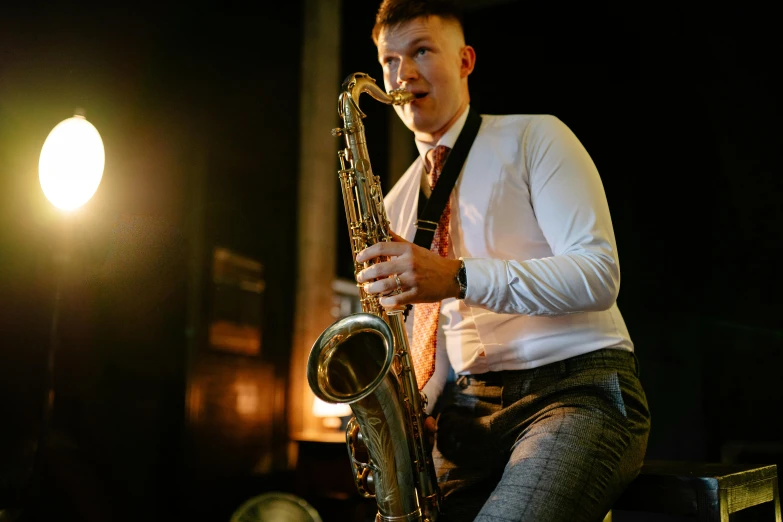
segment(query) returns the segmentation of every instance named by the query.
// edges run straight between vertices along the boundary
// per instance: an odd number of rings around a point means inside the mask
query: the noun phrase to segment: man
[[[443,496],[444,520],[600,521],[642,465],[649,429],[649,414],[630,337],[616,303],[620,277],[616,245],[604,191],[597,171],[587,152],[566,125],[553,116],[527,115],[485,116],[443,213],[430,251],[410,242],[416,233],[416,215],[431,193],[430,178],[440,172],[469,115],[468,80],[477,59],[474,49],[465,44],[460,13],[446,1],[385,0],[380,7],[373,32],[387,90],[402,88],[415,94],[414,102],[394,108],[413,134],[421,154],[388,195],[385,201],[396,241],[373,245],[356,256],[359,262],[385,255],[391,259],[367,268],[356,276],[368,292],[381,295],[384,307],[415,304],[407,322],[420,385],[429,399],[428,412],[437,414],[437,437],[433,456]],[[434,366],[419,374],[420,362],[435,352]],[[422,326],[429,316],[436,317],[432,335]]]

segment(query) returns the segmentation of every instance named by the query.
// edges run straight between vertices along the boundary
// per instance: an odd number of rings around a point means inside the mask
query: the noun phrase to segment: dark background
[[[287,436],[285,399],[296,278],[299,91],[302,5],[298,2],[277,3],[255,16],[223,4],[107,6],[49,2],[0,9],[0,507],[15,504],[29,471],[37,441],[55,283],[59,222],[38,188],[36,160],[50,128],[81,106],[103,137],[107,161],[102,185],[69,229],[72,260],[64,273],[57,369],[57,404],[40,516],[79,520],[227,520],[234,509],[252,495],[271,490],[303,491],[300,479],[286,468]],[[479,58],[470,82],[473,106],[483,113],[548,113],[560,117],[584,143],[601,172],[612,215],[623,272],[619,304],[635,343],[653,418],[648,457],[669,459],[782,462],[783,444],[778,431],[783,334],[780,325],[780,275],[781,83],[778,70],[781,42],[771,13],[745,5],[710,11],[658,8],[645,11],[488,1],[470,4],[465,31]],[[262,261],[265,279],[262,354],[256,358],[207,351],[198,340],[210,308],[209,254],[217,244]],[[341,75],[363,70],[382,80],[369,34],[376,4],[362,0],[344,1]],[[388,189],[384,144],[390,108],[365,102],[371,158]],[[263,404],[253,418],[238,418],[228,410],[239,383],[255,382]],[[338,276],[352,276],[342,214],[336,232],[339,241]],[[197,415],[186,392],[196,382],[208,405]],[[335,477],[347,472],[342,446],[335,452]],[[303,448],[301,456],[325,455],[333,450]],[[323,86],[330,97],[339,87]],[[321,507],[315,491],[308,500]]]

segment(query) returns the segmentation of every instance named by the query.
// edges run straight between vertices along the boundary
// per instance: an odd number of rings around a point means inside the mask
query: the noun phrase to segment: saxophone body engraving
[[[402,310],[386,312],[379,302],[379,297],[367,294],[359,285],[362,312],[340,319],[325,330],[313,346],[307,364],[308,382],[315,395],[326,402],[350,404],[353,414],[346,431],[346,441],[358,491],[367,497],[375,497],[378,508],[377,522],[410,521],[435,522],[440,516],[440,496],[429,446],[423,429],[424,403],[416,382]],[[356,274],[382,258],[359,264],[356,260],[357,253],[376,242],[392,240],[379,179],[372,172],[362,120],[365,116],[357,104],[361,94],[366,93],[385,104],[402,104],[412,101],[413,94],[403,91],[384,92],[366,73],[353,73],[343,82],[338,109],[345,126],[332,131],[333,135],[344,137],[346,147],[338,152],[341,167],[339,173]]]

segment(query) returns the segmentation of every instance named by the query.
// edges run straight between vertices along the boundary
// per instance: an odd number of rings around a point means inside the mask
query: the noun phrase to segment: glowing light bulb
[[[61,122],[52,129],[43,145],[39,161],[39,180],[44,194],[53,205],[62,210],[75,210],[89,200],[97,190],[102,178],[105,160],[103,142],[96,128],[81,115],[76,115]]]

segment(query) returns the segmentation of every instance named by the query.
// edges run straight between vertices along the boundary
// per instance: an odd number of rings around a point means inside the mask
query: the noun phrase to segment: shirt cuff
[[[490,308],[503,299],[503,295],[507,290],[508,284],[505,261],[498,259],[488,259],[464,258],[467,282],[467,291],[464,301],[466,305]]]

